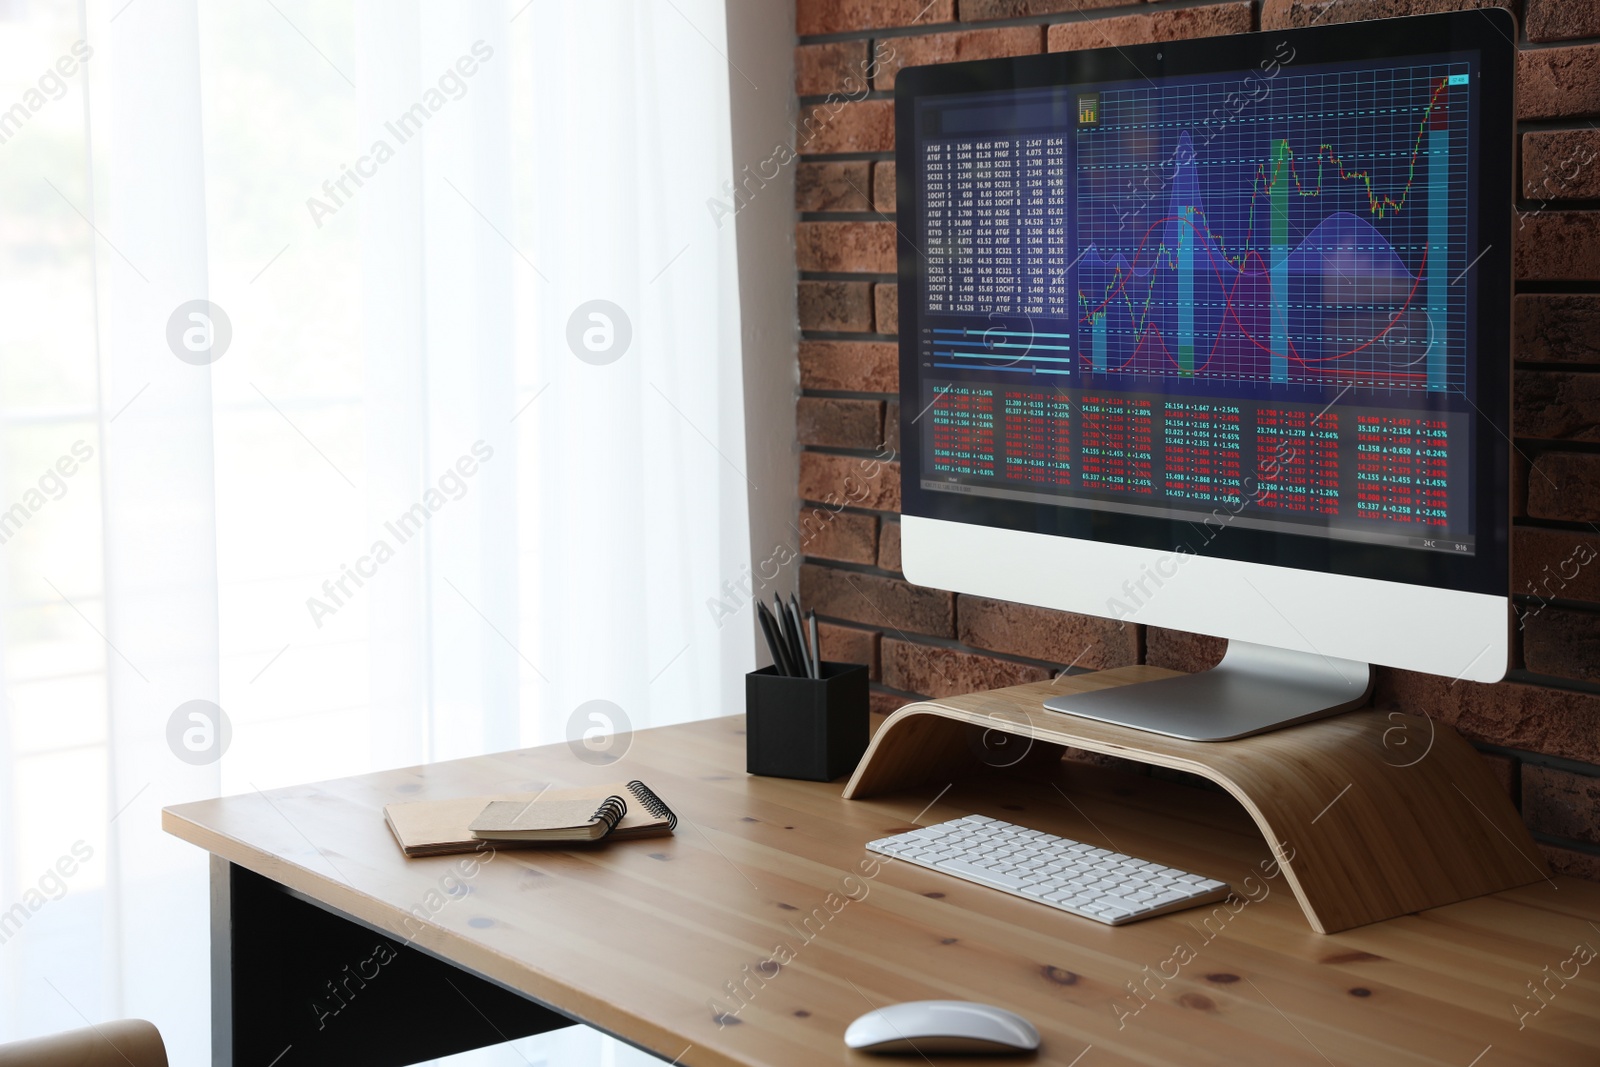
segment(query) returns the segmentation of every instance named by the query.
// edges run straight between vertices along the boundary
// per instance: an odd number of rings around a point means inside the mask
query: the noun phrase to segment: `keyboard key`
[[[868,843],[870,850],[1104,923],[1119,923],[1222,899],[1230,890],[1224,882],[982,816],[974,815]]]
[[[1019,889],[1027,883],[1023,879],[1013,878],[995,871],[964,860],[942,860],[935,865],[936,869],[964,876],[972,880],[986,884]]]

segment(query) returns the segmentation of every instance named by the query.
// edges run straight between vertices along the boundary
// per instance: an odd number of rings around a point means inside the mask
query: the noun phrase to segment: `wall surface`
[[[720,212],[730,203],[736,210],[718,216],[718,225],[736,228],[745,432],[744,474],[749,487],[749,561],[758,581],[794,558],[795,438],[788,425],[796,387],[795,266],[786,253],[791,231],[794,166],[778,166],[778,147],[789,144],[795,108],[793,97],[782,91],[794,76],[794,0],[727,4],[726,23],[733,180],[737,187],[712,206]],[[727,639],[743,645],[735,662],[745,662],[760,640],[753,610],[740,609],[724,629]],[[742,672],[726,671],[721,707],[742,707],[745,682]],[[788,581],[794,567],[781,568]],[[729,576],[739,574],[737,566],[728,566]]]
[[[796,90],[801,101],[796,186],[801,398],[797,406],[804,596],[829,621],[822,633],[826,657],[871,664],[875,708],[886,712],[913,698],[992,688],[1044,678],[1065,666],[1094,669],[1141,662],[1192,671],[1213,664],[1223,647],[1213,639],[912,586],[900,574],[893,131],[891,91],[896,70],[911,65],[1498,6],[1478,0],[1253,0],[1217,3],[1153,0],[797,0]],[[1453,726],[1480,748],[1558,871],[1600,880],[1600,479],[1600,133],[1600,0],[1518,0],[1520,189],[1516,230],[1514,589],[1518,602],[1514,671],[1505,683],[1484,685],[1384,669],[1375,696],[1379,706],[1422,712]]]

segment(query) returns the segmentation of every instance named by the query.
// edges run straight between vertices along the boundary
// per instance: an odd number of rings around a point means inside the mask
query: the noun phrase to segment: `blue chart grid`
[[[1475,258],[1468,246],[1469,94],[1474,91],[1467,63],[1296,74],[1109,89],[1100,93],[1098,122],[1075,131],[1074,201],[1079,253],[1076,326],[1089,379],[1152,385],[1164,378],[1238,386],[1264,383],[1383,395],[1463,391],[1466,382],[1467,286],[1455,283]]]

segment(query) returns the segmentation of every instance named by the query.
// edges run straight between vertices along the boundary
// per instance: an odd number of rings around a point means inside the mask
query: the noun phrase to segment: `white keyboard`
[[[1117,925],[1222,899],[1231,891],[1223,882],[980,815],[973,815],[867,843],[866,849],[1105,923]]]

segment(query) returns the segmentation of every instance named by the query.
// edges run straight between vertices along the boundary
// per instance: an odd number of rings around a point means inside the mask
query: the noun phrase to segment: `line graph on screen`
[[[1453,282],[1468,264],[1465,137],[1469,84],[1463,68],[1436,66],[1281,77],[1265,98],[1200,147],[1192,137],[1229,85],[1122,89],[1101,93],[1099,123],[1079,130],[1076,199],[1080,249],[1077,301],[1080,370],[1092,376],[1144,380],[1173,377],[1230,384],[1259,383],[1373,391],[1458,391],[1465,379],[1466,288]],[[1165,187],[1162,195],[1135,200],[1128,192],[1156,168]]]

